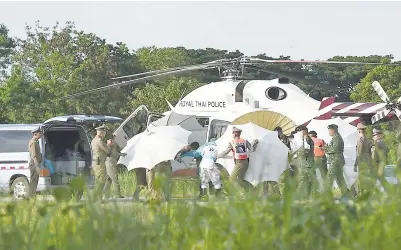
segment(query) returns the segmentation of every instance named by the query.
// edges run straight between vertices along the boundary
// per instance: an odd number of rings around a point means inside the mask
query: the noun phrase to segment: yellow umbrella
[[[285,116],[279,113],[271,111],[255,111],[243,115],[239,117],[232,122],[233,125],[240,125],[245,124],[250,122],[255,124],[266,129],[273,131],[277,127],[281,127],[284,134],[289,136],[291,132],[294,131],[297,126],[292,120]]]

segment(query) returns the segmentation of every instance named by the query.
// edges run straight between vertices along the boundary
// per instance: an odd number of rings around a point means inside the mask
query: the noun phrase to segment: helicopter
[[[116,142],[124,147],[127,141],[145,128],[152,122],[172,112],[184,115],[195,116],[199,122],[207,126],[211,117],[218,117],[224,114],[242,113],[258,110],[267,110],[281,114],[289,118],[297,125],[306,124],[313,119],[330,119],[338,116],[355,127],[360,121],[370,125],[372,117],[386,109],[386,103],[369,103],[335,102],[335,97],[327,97],[320,101],[314,99],[290,81],[301,81],[320,86],[318,87],[334,90],[340,90],[337,86],[323,84],[315,80],[306,80],[294,74],[261,67],[265,64],[301,64],[306,67],[312,64],[335,64],[384,65],[382,63],[345,62],[329,61],[285,60],[269,60],[244,56],[239,58],[218,60],[206,63],[159,70],[112,78],[114,83],[106,86],[77,93],[62,98],[67,99],[98,92],[131,85],[141,87],[147,81],[198,70],[219,69],[222,81],[209,83],[194,90],[179,100],[175,107],[168,102],[171,111],[161,114],[153,114],[143,105],[133,112],[120,126],[116,131]],[[267,80],[243,79],[245,69],[257,70],[278,76],[278,78]],[[386,115],[380,118],[380,123],[398,118],[391,112],[386,112]],[[127,125],[135,133],[127,132]],[[238,115],[232,115],[228,120],[232,120]]]

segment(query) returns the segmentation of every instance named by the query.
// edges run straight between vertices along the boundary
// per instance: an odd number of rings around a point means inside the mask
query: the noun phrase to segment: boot
[[[207,202],[209,197],[208,198],[207,188],[202,188],[200,197],[199,198],[200,201]]]

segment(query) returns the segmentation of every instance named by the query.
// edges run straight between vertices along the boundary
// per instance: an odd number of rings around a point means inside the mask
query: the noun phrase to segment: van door
[[[145,105],[142,105],[136,109],[116,130],[113,134],[115,137],[115,141],[118,146],[122,149],[125,147],[129,139],[140,133],[144,132],[147,128],[149,112]]]
[[[207,141],[208,141],[212,138],[218,139],[223,135],[227,128],[231,123],[231,122],[223,120],[214,119],[210,121],[208,128]]]

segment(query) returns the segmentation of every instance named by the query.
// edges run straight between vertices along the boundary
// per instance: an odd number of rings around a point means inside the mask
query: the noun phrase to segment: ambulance
[[[67,186],[74,177],[82,175],[87,178],[88,188],[93,188],[94,184],[94,179],[91,165],[92,161],[91,138],[90,134],[99,124],[122,122],[121,118],[110,116],[69,115],[65,116],[55,117],[46,121],[42,124],[0,124],[0,191],[6,193],[11,193],[14,199],[21,199],[28,196],[29,192],[29,183],[30,177],[28,144],[32,136],[31,130],[40,127],[44,135],[39,141],[43,161],[37,189],[37,192],[49,191],[57,187]]]

